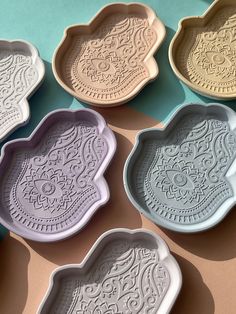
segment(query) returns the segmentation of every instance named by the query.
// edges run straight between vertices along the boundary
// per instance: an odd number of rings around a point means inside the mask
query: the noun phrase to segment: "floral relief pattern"
[[[211,216],[222,203],[233,195],[232,188],[224,176],[232,163],[236,155],[236,136],[234,132],[230,130],[228,122],[222,121],[216,116],[196,114],[187,114],[175,126],[166,139],[159,139],[149,138],[144,142],[140,156],[135,165],[133,175],[137,179],[135,187],[135,193],[141,204],[155,215],[172,222],[184,224],[195,223],[201,222]]]
[[[59,121],[52,125],[39,143],[33,149],[20,149],[15,151],[13,160],[8,169],[8,173],[4,178],[2,185],[1,203],[5,208],[9,208],[12,219],[16,220],[28,228],[39,231],[48,232],[65,230],[70,226],[76,224],[84,215],[94,203],[100,201],[101,197],[99,189],[93,180],[94,176],[100,167],[108,151],[108,143],[97,127],[91,123],[86,121]]]
[[[35,209],[39,209],[48,210],[52,212],[55,210],[60,211],[62,207],[66,208],[67,204],[71,202],[73,197],[77,192],[71,193],[70,191],[75,189],[75,185],[73,184],[73,180],[64,175],[62,170],[58,169],[54,170],[53,168],[47,169],[43,168],[44,170],[40,168],[33,169],[31,164],[27,177],[25,177],[26,181],[22,182],[23,190],[25,199],[32,203]]]
[[[169,158],[169,159],[164,160],[162,165],[158,165],[153,172],[154,177],[155,175],[155,182],[154,184],[156,188],[160,188],[163,193],[165,194],[168,199],[174,199],[178,201],[182,200],[184,204],[188,202],[199,202],[202,196],[204,196],[204,192],[207,188],[204,173],[201,173],[199,169],[194,166],[192,162],[185,162],[182,160],[180,161],[176,159]]]
[[[122,95],[128,95],[134,87],[144,80],[148,78],[149,74],[144,62],[144,60],[149,51],[154,44],[157,36],[154,29],[150,26],[147,19],[135,14],[113,14],[104,19],[101,25],[96,29],[94,33],[87,35],[74,36],[72,45],[62,62],[64,62],[65,77],[68,85],[81,94],[92,99],[116,100]]]
[[[163,262],[160,261],[158,251],[151,241],[140,240],[130,241],[123,239],[118,239],[110,242],[103,248],[95,263],[93,263],[89,271],[85,273],[78,272],[77,274],[67,276],[63,278],[54,297],[50,313],[85,314],[122,314],[145,313],[156,314],[161,303],[169,288],[170,282],[170,277],[169,272]]]
[[[192,28],[186,31],[186,39],[180,48],[179,48],[177,57],[180,62],[180,69],[190,81],[209,91],[217,93],[232,93],[236,91],[236,80],[235,76],[236,70],[236,52],[235,48],[236,34],[236,8],[232,6],[227,6],[220,9],[206,26]]]
[[[123,59],[119,57],[115,51],[111,52],[107,51],[100,52],[92,51],[88,51],[88,53],[84,55],[80,62],[84,62],[84,66],[82,69],[82,73],[88,76],[92,82],[96,82],[101,84],[110,85],[108,84],[118,83],[124,76],[123,72],[125,71],[125,63]]]
[[[3,49],[0,53],[0,74],[1,72],[0,81],[0,127],[2,133],[9,128],[18,124],[22,119],[22,113],[20,108],[19,103],[26,95],[31,88],[36,82],[38,78],[38,74],[34,64],[33,65],[32,57],[25,55],[21,52],[10,52]]]

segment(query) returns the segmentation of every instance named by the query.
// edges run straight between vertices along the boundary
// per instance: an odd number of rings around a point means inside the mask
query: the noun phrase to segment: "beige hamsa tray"
[[[215,99],[228,100],[236,98],[236,0],[215,0],[203,16],[197,17],[189,17],[180,21],[179,28],[170,45],[169,52],[169,59],[173,70],[179,79],[185,83],[189,87],[196,92],[205,96]]]
[[[143,4],[133,3],[129,4],[119,3],[114,3],[106,6],[98,12],[89,24],[72,26],[66,29],[62,41],[55,52],[53,60],[53,70],[55,77],[59,83],[65,90],[78,99],[84,102],[95,106],[108,107],[120,105],[128,101],[136,95],[149,82],[156,78],[159,72],[156,62],[153,56],[156,51],[163,41],[166,33],[164,25],[156,15],[153,10]]]

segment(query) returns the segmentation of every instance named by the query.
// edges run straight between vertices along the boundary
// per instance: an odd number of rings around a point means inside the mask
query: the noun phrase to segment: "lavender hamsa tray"
[[[160,226],[179,232],[196,232],[205,230],[214,226],[222,220],[236,202],[236,170],[235,166],[236,150],[236,115],[234,111],[225,106],[217,104],[202,105],[198,104],[189,104],[178,109],[164,129],[149,129],[141,131],[137,138],[136,144],[126,162],[124,170],[124,183],[127,194],[130,200],[139,211]]]
[[[50,285],[45,297],[38,310],[38,314],[76,314],[93,313],[110,314],[137,313],[142,314],[146,313],[153,314],[167,314],[171,309],[179,293],[182,282],[182,277],[180,269],[176,261],[170,253],[168,248],[163,240],[158,236],[152,232],[141,229],[131,231],[127,229],[113,229],[105,233],[98,239],[81,264],[77,265],[69,265],[63,266],[57,269],[51,274]]]
[[[25,41],[19,40],[14,41],[0,40],[0,141],[2,141],[11,133],[19,127],[26,124],[30,117],[30,111],[28,102],[28,98],[33,94],[40,85],[44,77],[45,71],[44,63],[39,56],[37,49],[31,44]]]
[[[101,115],[92,110],[85,109],[75,111],[67,110],[58,110],[47,115],[28,139],[17,139],[4,145],[2,151],[2,158],[0,162],[0,173],[1,177],[0,188],[0,223],[17,234],[32,240],[44,242],[57,241],[68,237],[79,231],[90,219],[97,209],[109,200],[109,190],[103,174],[111,160],[116,149],[116,141],[113,133],[107,126]]]

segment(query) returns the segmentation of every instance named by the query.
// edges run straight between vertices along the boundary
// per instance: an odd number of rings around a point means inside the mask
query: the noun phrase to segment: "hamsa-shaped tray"
[[[236,30],[236,4],[235,0],[216,0],[202,16],[188,17],[180,21],[178,30],[170,45],[169,52],[169,57],[171,66],[177,77],[193,90],[202,95],[215,99],[228,100],[236,98]]]
[[[108,107],[120,105],[126,102],[132,98],[149,82],[158,76],[159,70],[153,55],[164,40],[165,34],[165,28],[163,24],[155,14],[153,10],[143,4],[137,3],[126,4],[124,3],[112,3],[100,10],[88,25],[77,25],[67,28],[61,43],[55,52],[53,60],[53,70],[55,77],[59,83],[64,89],[75,97],[82,101],[95,106]]]
[[[202,231],[212,227],[222,220],[236,202],[236,190],[235,186],[236,180],[236,115],[234,111],[225,106],[218,104],[201,105],[197,104],[189,104],[178,109],[164,129],[149,129],[141,131],[137,136],[136,143],[126,162],[124,170],[124,183],[127,194],[130,200],[139,211],[160,226],[179,232],[193,232]]]
[[[27,123],[30,117],[30,111],[28,102],[28,98],[33,94],[40,85],[44,77],[45,71],[44,63],[40,58],[37,49],[30,43],[20,40],[14,41],[0,40],[0,141],[4,140],[12,132],[19,127]]]
[[[181,272],[176,261],[170,253],[168,248],[164,241],[158,236],[152,232],[142,229],[132,231],[127,229],[113,229],[105,233],[98,239],[81,264],[77,265],[69,265],[63,266],[55,270],[52,275],[50,281],[50,285],[45,297],[38,310],[38,314],[78,314],[91,313],[112,314],[135,313],[168,314],[180,290],[182,282]]]
[[[107,126],[102,116],[92,110],[85,109],[75,111],[67,110],[54,111],[45,117],[29,138],[14,140],[4,145],[2,151],[2,158],[0,162],[0,173],[1,177],[0,188],[0,223],[17,234],[29,239],[44,242],[55,241],[67,238],[82,229],[99,207],[107,202],[109,198],[109,189],[103,175],[114,154],[116,147],[116,141],[113,133]]]

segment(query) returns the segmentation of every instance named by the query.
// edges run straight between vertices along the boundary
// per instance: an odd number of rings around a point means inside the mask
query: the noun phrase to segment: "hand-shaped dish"
[[[211,98],[216,99],[228,100],[236,98],[236,4],[235,0],[216,0],[209,8],[203,16],[199,17],[191,17],[183,19],[179,24],[179,28],[170,45],[169,52],[169,57],[172,68],[179,79],[192,89],[198,93]]]
[[[19,139],[9,142],[3,146],[0,167],[1,180],[0,185],[0,223],[10,230],[28,239],[44,242],[61,240],[73,235],[84,227],[99,208],[109,200],[109,189],[103,175],[114,154],[116,147],[116,141],[112,131],[108,127],[101,115],[92,110],[84,109],[75,111],[67,110],[55,111],[46,116],[28,139]]]
[[[27,123],[30,117],[30,113],[28,99],[35,91],[39,86],[45,74],[45,70],[43,62],[40,58],[37,49],[31,44],[22,40],[12,41],[0,40],[0,142],[4,139],[17,128]]]
[[[77,265],[69,265],[63,266],[55,270],[50,279],[50,286],[46,295],[38,311],[38,314],[80,314],[91,313],[112,314],[137,313],[144,314],[148,313],[153,314],[165,314],[169,313],[179,293],[182,282],[181,272],[177,263],[170,253],[168,248],[163,240],[158,236],[152,232],[142,229],[135,230],[121,229],[115,229],[106,232],[98,239],[81,264]]]
[[[56,79],[63,88],[75,97],[82,101],[95,106],[107,107],[120,105],[126,102],[135,96],[147,83],[155,78],[158,74],[158,67],[153,56],[157,49],[161,44],[165,36],[165,27],[150,8],[142,4],[134,4],[114,3],[103,8],[88,25],[80,25],[72,26],[66,29],[65,34],[61,43],[54,54],[53,63],[53,71]]]
[[[157,224],[168,229],[181,232],[197,232],[211,228],[221,221],[230,210],[236,202],[236,192],[235,188],[236,176],[235,162],[236,158],[236,115],[234,111],[225,106],[217,104],[202,105],[198,104],[188,104],[177,110],[164,129],[149,129],[141,131],[138,136],[134,147],[126,163],[124,170],[124,182],[126,191],[130,200],[138,210]]]

